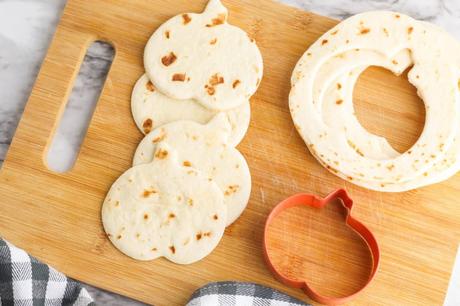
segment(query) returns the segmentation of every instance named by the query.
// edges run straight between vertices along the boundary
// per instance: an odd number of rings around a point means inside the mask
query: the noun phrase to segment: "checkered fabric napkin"
[[[47,306],[64,305],[82,306],[95,305],[86,290],[77,282],[68,278],[54,269],[30,256],[24,251],[14,246],[0,238],[0,306],[34,306],[43,305]]]
[[[274,289],[273,289],[252,283],[238,282],[215,282],[204,286],[194,292],[189,302],[186,306],[312,306],[303,302]]]

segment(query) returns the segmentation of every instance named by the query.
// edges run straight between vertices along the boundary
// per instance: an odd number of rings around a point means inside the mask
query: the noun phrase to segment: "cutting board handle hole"
[[[53,171],[61,173],[69,171],[75,163],[98,100],[103,88],[115,54],[115,49],[111,44],[101,41],[94,41],[88,48],[76,78],[69,98],[65,104],[65,108],[60,119],[47,153],[46,160],[47,167]]]

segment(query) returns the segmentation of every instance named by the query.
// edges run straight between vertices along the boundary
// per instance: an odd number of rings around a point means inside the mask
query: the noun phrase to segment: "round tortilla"
[[[402,184],[424,176],[437,164],[444,163],[445,153],[452,147],[459,128],[458,66],[449,63],[459,63],[458,43],[447,34],[401,14],[390,12],[370,12],[351,17],[330,30],[311,46],[299,61],[293,73],[290,100],[290,110],[296,127],[313,155],[332,172],[359,185],[372,185],[378,189],[383,189],[388,185]],[[356,79],[352,74],[359,73],[370,65],[381,65],[398,74],[413,63],[408,79],[418,90],[420,96],[426,104],[426,126],[416,144],[404,154],[397,154],[385,140],[369,133],[364,133],[352,111],[351,93]],[[340,77],[342,94],[330,90],[332,82],[337,82]],[[344,121],[332,125],[330,119],[338,113]]]

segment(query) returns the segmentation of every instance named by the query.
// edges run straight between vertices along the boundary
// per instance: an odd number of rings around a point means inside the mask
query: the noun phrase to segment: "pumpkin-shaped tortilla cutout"
[[[196,169],[182,166],[178,162],[176,154],[168,144],[163,143],[157,147],[153,162],[133,167],[120,176],[110,189],[103,204],[102,211],[102,219],[104,228],[109,238],[115,247],[125,254],[135,259],[142,260],[151,260],[162,257],[179,264],[188,264],[198,261],[207,255],[216,247],[222,236],[225,228],[226,212],[222,193],[216,184],[203,175]]]
[[[262,57],[254,39],[250,38],[243,30],[227,23],[227,10],[219,0],[211,0],[202,14],[188,13],[180,14],[170,19],[160,26],[153,34],[145,47],[144,62],[147,75],[155,87],[164,94],[174,99],[194,99],[209,109],[220,110],[228,110],[246,103],[255,92],[262,78],[263,68]]]

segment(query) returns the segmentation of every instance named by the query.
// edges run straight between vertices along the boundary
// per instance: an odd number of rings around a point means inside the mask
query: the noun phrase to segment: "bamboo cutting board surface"
[[[103,234],[100,218],[100,210],[103,199],[113,181],[130,166],[133,153],[142,136],[136,128],[130,113],[130,94],[135,81],[143,74],[142,55],[147,39],[159,25],[176,14],[186,12],[199,12],[205,7],[205,0],[194,1],[178,0],[96,1],[69,0],[0,174],[0,234],[6,239],[76,279],[156,305],[183,305],[194,290],[210,281],[225,280],[253,281],[276,288],[306,301],[307,297],[301,291],[286,287],[273,279],[263,262],[261,246],[264,220],[272,207],[287,196],[300,192],[315,193],[322,196],[339,187],[346,187],[355,201],[354,215],[371,228],[380,244],[382,255],[380,270],[375,280],[353,303],[361,305],[416,304],[440,305],[444,299],[460,235],[459,175],[441,184],[400,194],[384,194],[356,187],[332,175],[315,161],[293,127],[288,108],[289,78],[296,61],[312,42],[338,22],[269,1],[257,0],[223,0],[230,13],[229,21],[247,31],[257,42],[264,56],[265,74],[260,88],[252,100],[252,119],[248,134],[238,148],[248,160],[253,181],[251,198],[247,209],[239,220],[227,229],[221,243],[211,255],[198,263],[186,266],[175,265],[163,259],[147,262],[134,261],[117,251]],[[74,168],[65,174],[54,173],[46,167],[46,153],[87,47],[95,38],[113,43],[116,50],[115,58]],[[362,250],[350,248],[360,243],[358,238],[333,230],[342,216],[330,208],[321,212],[325,217],[309,212],[305,216],[313,219],[306,229],[299,213],[295,222],[274,231],[273,247],[281,251],[291,249],[275,242],[291,240],[290,232],[307,230],[310,240],[300,236],[304,250],[311,250],[317,266],[310,269],[294,261],[296,257],[286,256],[287,266],[299,268],[327,293],[336,294],[345,293],[359,285],[359,277],[369,262]],[[388,136],[397,149],[406,148],[415,141],[423,123],[423,109],[414,91],[403,78],[392,77],[384,70],[370,69],[361,77],[355,93],[358,116],[371,131]],[[340,243],[327,237],[328,231],[350,241]]]

